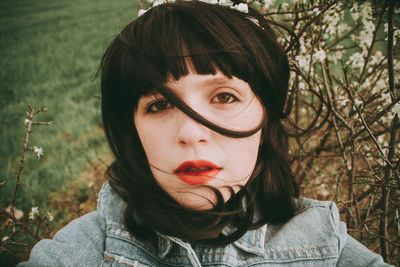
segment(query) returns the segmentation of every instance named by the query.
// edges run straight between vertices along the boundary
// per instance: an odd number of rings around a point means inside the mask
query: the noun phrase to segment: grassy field
[[[16,206],[27,214],[32,206],[45,207],[49,204],[49,195],[65,190],[66,184],[71,184],[101,162],[110,160],[110,154],[105,144],[105,139],[101,129],[100,108],[100,100],[94,97],[99,95],[99,80],[96,75],[102,55],[110,42],[123,27],[137,16],[138,2],[131,0],[108,1],[104,0],[88,0],[84,1],[72,0],[53,1],[47,0],[1,0],[0,5],[0,130],[0,180],[4,180],[8,183],[1,189],[0,202],[1,207],[8,207],[10,200],[23,144],[21,140],[25,135],[24,121],[28,103],[36,108],[47,107],[49,111],[38,114],[37,120],[53,122],[50,127],[41,126],[31,135],[30,146],[42,146],[45,154],[39,159],[32,153],[28,153],[21,178],[23,183],[20,189]],[[88,181],[81,179],[79,187],[84,196],[89,191]]]

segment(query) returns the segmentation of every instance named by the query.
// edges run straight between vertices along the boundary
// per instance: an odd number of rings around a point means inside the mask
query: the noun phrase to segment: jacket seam
[[[104,257],[104,259],[112,262],[117,262],[115,261],[117,260],[108,257]],[[133,266],[122,262],[117,261],[119,264],[122,264],[126,266],[131,266],[129,267]]]
[[[338,246],[336,245],[327,245],[329,246],[324,246],[315,248],[305,249],[296,249],[280,251],[270,252],[265,252],[264,255],[284,254],[285,253],[296,252],[305,251],[303,252],[310,251],[319,251],[328,248],[334,248]],[[307,257],[307,256],[292,258],[294,259],[288,259],[277,261],[271,260],[267,260],[267,262],[281,262],[294,261],[301,260],[318,258],[320,259],[324,259],[336,257],[339,255],[335,254],[330,254],[332,255],[322,256],[313,256]],[[216,253],[214,252],[212,253],[196,253],[198,257],[205,256],[216,256],[225,255],[233,258],[240,262],[244,262],[244,261],[249,258],[243,257],[243,258],[235,256],[229,253],[223,252]],[[187,257],[187,255],[180,254],[172,256],[175,257],[180,258]],[[263,263],[265,260],[264,258]]]

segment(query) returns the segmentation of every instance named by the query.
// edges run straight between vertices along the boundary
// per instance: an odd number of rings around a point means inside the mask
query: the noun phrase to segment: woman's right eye
[[[149,104],[146,109],[146,113],[156,113],[161,112],[172,107],[172,106],[167,100],[163,99],[164,100],[157,100]]]

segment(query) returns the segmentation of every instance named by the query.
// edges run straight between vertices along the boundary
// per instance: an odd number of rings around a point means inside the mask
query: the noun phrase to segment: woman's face
[[[138,108],[134,115],[134,122],[153,174],[159,185],[171,196],[182,205],[194,209],[210,209],[216,201],[215,197],[211,190],[200,185],[209,185],[220,190],[226,202],[230,197],[230,190],[226,187],[232,187],[236,193],[250,178],[256,163],[260,142],[261,130],[249,137],[243,138],[233,138],[224,136],[207,128],[191,118],[177,108],[169,104],[161,94],[153,94],[139,98]],[[231,130],[242,131],[252,130],[259,125],[263,118],[263,106],[246,82],[236,77],[230,79],[219,71],[214,75],[198,75],[192,71],[186,76],[182,77],[178,80],[169,80],[166,85],[171,89],[194,110],[207,119],[223,127]]]

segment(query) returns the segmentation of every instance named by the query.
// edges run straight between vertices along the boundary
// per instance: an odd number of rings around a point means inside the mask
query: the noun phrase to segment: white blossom
[[[300,56],[296,56],[296,59],[300,68],[304,68],[308,67],[310,63],[310,59],[309,59],[305,56],[298,55]]]
[[[373,33],[375,30],[375,23],[374,25],[373,21],[369,20],[365,20],[363,25],[366,31],[371,32],[369,33]]]
[[[167,3],[166,2],[165,0],[155,0],[153,3],[153,7],[163,4]]]
[[[351,9],[350,7],[351,16],[355,22],[356,21],[359,19],[360,15],[359,11],[359,7],[358,3],[353,3]]]
[[[320,49],[321,50],[317,50],[314,55],[316,59],[320,62],[322,62],[325,58],[326,60],[326,54],[324,50]]]
[[[399,102],[395,104],[392,108],[392,112],[398,116],[399,118],[400,116],[400,104]]]
[[[363,20],[367,20],[365,19],[371,18],[372,12],[372,8],[371,3],[370,3],[366,1],[366,2],[363,3],[361,7],[361,17]]]
[[[366,51],[366,50],[371,43],[372,43],[373,35],[373,34],[367,31],[361,31],[358,38],[360,46]]]
[[[337,25],[337,28],[338,34],[341,34],[349,29],[349,26],[347,24],[341,23]]]
[[[233,5],[233,2],[229,0],[219,0],[219,4],[222,5],[226,5],[230,6]]]
[[[357,108],[361,108],[363,105],[363,101],[359,100],[360,99],[355,98],[354,103]]]
[[[265,0],[263,1],[262,1],[264,5],[264,9],[270,8],[268,7],[271,6],[273,1],[274,0]]]
[[[384,124],[388,124],[393,120],[394,116],[395,115],[391,112],[388,112],[386,115],[382,116],[382,121]]]
[[[371,85],[371,82],[369,78],[367,77],[364,81],[362,85],[361,86],[362,91],[364,89],[369,89]],[[371,91],[372,94],[375,94],[376,93],[376,89],[374,87]],[[369,69],[368,72],[370,72]]]
[[[339,60],[343,58],[343,54],[342,51],[338,50],[333,52],[328,53],[327,58],[328,56],[328,60],[335,64],[337,64]]]
[[[351,85],[353,88],[358,88],[360,85],[358,81],[353,81],[352,80]]]
[[[351,9],[350,7],[350,12],[357,12],[359,8],[359,7],[358,3],[353,3]]]
[[[357,39],[359,42],[361,47],[365,49],[365,50],[371,45],[373,37],[373,33],[375,29],[375,24],[371,21],[367,20],[363,20],[363,29],[359,34],[357,38]]]
[[[382,147],[382,152],[386,155],[388,155],[389,148],[387,147],[389,146],[384,146],[386,147]]]
[[[28,124],[30,121],[29,119],[25,119],[24,124]]]
[[[39,211],[38,207],[32,207],[31,211],[29,213],[29,219],[34,220],[36,215],[39,215]]]
[[[218,0],[200,0],[198,1],[204,2],[210,4],[218,4]]]
[[[378,136],[377,141],[380,143],[384,142],[383,141],[383,136],[381,135],[382,136]]]
[[[346,97],[343,97],[336,99],[336,103],[341,107],[345,107],[349,102],[349,99]]]
[[[50,222],[54,220],[54,216],[49,212],[48,211],[46,216],[49,222]]]
[[[380,63],[384,58],[385,60],[385,58],[382,53],[382,52],[378,50],[375,54],[371,56],[370,60],[370,64],[373,65]]]
[[[277,40],[279,44],[283,45],[287,40],[285,38],[278,36]]]
[[[312,14],[319,15],[320,14],[320,10],[318,8],[314,8],[312,11]]]
[[[381,91],[387,88],[388,84],[387,86],[387,80],[385,79],[380,79],[376,82],[375,86],[378,91]],[[390,100],[390,96],[388,93],[388,100]]]
[[[10,238],[8,236],[4,236],[2,239],[2,242],[4,242]]]
[[[381,94],[381,98],[382,98],[384,102],[383,103],[384,106],[389,104],[391,101],[391,97],[389,92],[385,93],[383,93]]]
[[[281,4],[282,9],[284,9],[284,10],[288,8],[289,6],[289,4],[285,2]]]
[[[36,153],[37,157],[40,158],[43,154],[43,148],[41,147],[34,146],[34,153]]]
[[[148,11],[149,10],[144,9],[140,9],[138,12],[138,17],[142,16],[142,15]]]
[[[326,32],[328,38],[332,35],[337,34],[337,29],[336,24],[337,26],[340,20],[340,17],[338,13],[332,10],[327,14],[325,15],[324,20],[324,21],[326,24],[327,25]]]
[[[364,64],[365,60],[361,53],[359,52],[355,52],[357,53],[352,54],[349,59],[346,63],[354,68],[362,68]]]
[[[325,19],[325,21],[329,23],[330,25],[335,26],[339,23],[340,19],[339,13],[338,13],[333,10],[332,10]]]
[[[299,40],[300,46],[300,50],[302,53],[306,53],[306,48],[303,37],[302,39]]]
[[[244,13],[248,13],[248,5],[244,3],[240,3],[240,4],[232,6],[230,7]]]

